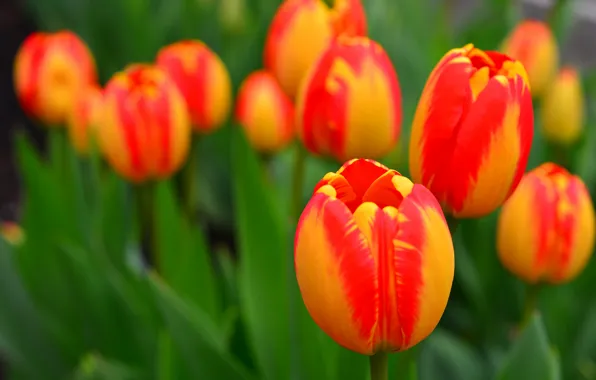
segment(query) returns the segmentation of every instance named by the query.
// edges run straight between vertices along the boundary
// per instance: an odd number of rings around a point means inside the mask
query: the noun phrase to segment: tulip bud
[[[533,136],[533,116],[532,101],[525,71],[521,63],[497,52],[479,50],[470,45],[449,51],[432,71],[421,96],[412,126],[410,145],[410,170],[413,180],[426,186],[433,192],[446,211],[457,217],[480,217],[490,213],[500,206],[515,189],[526,168]]]
[[[543,102],[541,106],[541,119],[542,133],[547,140],[563,145],[569,145],[577,141],[580,136],[583,129],[584,119],[584,98],[581,86],[581,80],[576,70],[570,67],[566,67],[561,69],[554,81],[544,94]]]
[[[191,127],[185,102],[177,87],[164,70],[155,66],[136,64],[130,66],[123,71],[115,74],[105,87],[104,94],[104,107],[100,125],[97,131],[100,146],[109,163],[117,172],[131,181],[138,182],[150,179],[158,179],[167,177],[180,168],[187,156],[190,142]]]
[[[90,140],[95,138],[95,131],[100,121],[102,104],[103,98],[102,89],[96,86],[90,86],[81,92],[79,97],[75,101],[71,112],[68,119],[68,129],[70,141],[75,149],[79,154],[84,155],[88,153]]]
[[[18,246],[22,245],[25,239],[25,235],[22,229],[17,223],[5,221],[0,224],[0,236],[5,240],[12,246]]]
[[[14,76],[15,90],[20,103],[24,110],[29,114],[49,126],[55,126],[65,123],[70,112],[73,103],[81,91],[88,86],[96,83],[97,77],[94,59],[85,43],[76,35],[69,31],[61,31],[53,34],[38,32],[30,34],[22,44],[15,59],[14,68]]]
[[[236,104],[235,115],[237,122],[244,128],[247,138],[255,149],[263,153],[271,154],[279,151],[288,145],[294,135],[293,123],[294,112],[293,105],[270,72],[262,70],[252,73],[245,79],[240,88]]]
[[[354,157],[377,158],[388,154],[395,145],[400,134],[402,116],[401,103],[401,94],[397,74],[388,56],[380,45],[365,37],[348,37],[342,36],[332,42],[310,70],[299,92],[296,107],[296,125],[299,137],[309,151],[315,154],[329,155],[341,162]]]
[[[270,25],[265,43],[264,56],[264,66],[274,74],[283,89],[292,99],[296,96],[299,86],[307,71],[325,49],[333,37],[341,34],[354,35],[364,35],[366,31],[366,20],[360,0],[335,0],[335,6],[330,9],[322,0],[285,0],[278,9]]]
[[[209,133],[221,126],[228,118],[231,106],[232,93],[230,76],[224,64],[219,57],[204,44],[196,40],[185,40],[162,48],[158,54],[156,61],[157,65],[165,70],[175,82],[185,99],[195,131],[201,133]]]
[[[542,21],[532,20],[527,20],[520,23],[506,38],[503,43],[501,50],[506,54],[522,63],[528,74],[531,92],[535,96],[540,96],[549,84],[556,74],[558,63],[558,50],[556,41],[548,25]]]
[[[454,251],[450,233],[439,204],[432,194],[424,186],[412,184],[410,180],[372,160],[355,159],[345,163],[337,173],[329,173],[317,184],[313,195],[300,217],[295,237],[295,267],[298,283],[305,305],[314,321],[337,343],[360,354],[371,355],[381,351],[388,352],[408,349],[426,338],[436,327],[446,307],[454,275]]]
[[[595,218],[592,202],[588,191],[582,180],[553,163],[546,163],[526,174],[522,180],[518,188],[503,206],[498,220],[497,233],[497,246],[499,257],[503,265],[514,274],[529,283],[545,282],[554,284],[567,282],[574,278],[585,268],[594,248]]]

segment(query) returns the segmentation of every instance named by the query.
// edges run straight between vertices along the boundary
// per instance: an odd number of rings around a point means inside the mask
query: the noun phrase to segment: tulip
[[[573,175],[554,163],[545,163],[525,175],[518,188],[503,206],[498,220],[497,233],[497,245],[499,257],[504,267],[525,281],[532,284],[543,282],[555,284],[567,282],[573,279],[585,268],[594,248],[595,218],[592,202],[588,191],[581,178]]]
[[[296,126],[299,138],[311,153],[323,155],[329,155],[341,162],[354,157],[377,158],[388,154],[395,145],[400,135],[402,117],[401,102],[401,93],[397,74],[388,56],[380,45],[365,37],[347,37],[343,36],[333,41],[317,62],[310,70],[298,95],[296,107]]]
[[[563,145],[569,145],[577,141],[581,134],[583,129],[584,119],[584,97],[582,91],[580,78],[576,70],[570,67],[564,67],[558,74],[554,81],[544,94],[543,102],[541,106],[541,119],[542,133],[547,140]]]
[[[341,34],[354,35],[366,35],[366,20],[360,0],[335,0],[335,6],[330,9],[322,0],[285,0],[278,9],[270,25],[265,43],[264,56],[264,66],[273,73],[286,93],[293,99],[297,94],[300,84],[306,73],[334,37]]]
[[[534,96],[541,96],[556,74],[558,63],[558,50],[556,41],[548,25],[541,21],[531,20],[527,20],[522,22],[508,35],[504,41],[501,49],[504,53],[521,62],[524,66],[528,74],[531,91]]]
[[[35,32],[29,35],[22,44],[16,56],[14,64],[14,75],[15,91],[19,101],[24,110],[30,115],[49,126],[56,126],[65,123],[70,112],[73,103],[81,91],[88,86],[96,83],[97,77],[94,59],[85,43],[76,35],[68,30],[54,33]]]
[[[167,177],[181,167],[188,153],[191,134],[189,116],[184,99],[176,86],[165,71],[155,66],[135,64],[114,75],[107,84],[104,91],[104,102],[103,113],[97,133],[100,147],[112,167],[120,174],[131,181],[136,182]]]
[[[204,44],[196,40],[186,40],[172,44],[161,49],[157,56],[156,63],[169,74],[185,98],[193,126],[195,131],[201,133],[210,133],[222,125],[228,118],[231,106],[232,93],[230,76],[224,64],[219,57]]]
[[[338,172],[326,174],[316,187],[300,218],[295,235],[295,267],[298,283],[306,308],[317,325],[340,345],[358,353],[367,355],[408,349],[426,338],[436,327],[446,307],[454,275],[454,251],[450,233],[439,204],[430,191],[374,161],[365,159],[354,159],[345,163]]]
[[[282,90],[272,74],[264,70],[260,70],[251,74],[245,79],[240,88],[236,104],[235,115],[237,121],[244,129],[248,139],[256,150],[269,154],[277,152],[286,147],[294,135],[293,122],[294,111],[292,102]]]
[[[500,206],[515,189],[522,177],[526,167],[533,137],[533,116],[532,101],[525,71],[521,63],[497,52],[479,50],[470,45],[449,51],[440,61],[431,73],[421,96],[412,126],[410,145],[410,170],[413,180],[428,187],[443,206],[445,211],[456,217],[480,217],[490,213]]]
[[[0,236],[8,243],[13,246],[18,246],[22,245],[25,239],[25,235],[21,227],[17,224],[13,222],[5,221],[0,224]]]
[[[87,154],[89,150],[90,140],[95,138],[95,130],[100,122],[102,102],[103,98],[102,89],[97,86],[90,86],[81,92],[80,96],[74,101],[73,107],[68,120],[68,129],[70,141],[77,152],[82,155]]]

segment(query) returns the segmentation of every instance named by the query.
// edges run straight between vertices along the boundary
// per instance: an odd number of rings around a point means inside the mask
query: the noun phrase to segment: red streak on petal
[[[139,134],[141,133],[139,123],[139,117],[137,109],[137,102],[132,99],[128,98],[127,89],[116,87],[110,90],[114,92],[114,96],[116,100],[117,108],[123,135],[127,148],[131,176],[136,179],[141,179],[145,177],[146,168],[142,161],[140,148],[141,142]]]

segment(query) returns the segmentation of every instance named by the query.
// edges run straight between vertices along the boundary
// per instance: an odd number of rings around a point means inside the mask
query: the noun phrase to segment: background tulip
[[[501,49],[504,53],[521,62],[524,66],[528,74],[531,91],[534,96],[541,96],[556,74],[558,63],[558,50],[555,38],[551,31],[550,27],[544,22],[535,20],[527,20],[522,22],[508,35],[504,41]]]
[[[172,44],[161,49],[157,56],[156,63],[168,73],[178,87],[185,99],[195,131],[202,133],[211,132],[222,125],[229,116],[232,94],[230,76],[224,64],[219,57],[204,44],[196,40],[186,40]]]
[[[341,161],[356,157],[379,158],[390,152],[399,138],[402,118],[401,93],[397,74],[388,56],[380,45],[365,37],[347,37],[343,36],[334,41],[310,70],[297,98],[296,111],[296,124],[298,135],[308,150],[316,154],[329,155]]]
[[[458,217],[479,217],[494,211],[514,191],[526,168],[533,135],[533,115],[532,102],[524,68],[519,62],[499,53],[479,50],[470,44],[462,48],[450,50],[435,67],[427,81],[418,105],[412,127],[410,146],[410,169],[413,180],[428,187],[447,211]]]
[[[562,283],[574,278],[585,268],[594,247],[595,219],[592,201],[582,180],[553,163],[546,163],[525,175],[517,190],[503,206],[498,222],[497,239],[499,257],[502,263],[508,270],[529,283],[545,282],[552,283]]]
[[[291,140],[294,135],[294,108],[292,102],[283,91],[271,73],[261,70],[252,73],[245,79],[240,88],[236,102],[235,117],[237,121],[244,129],[247,136],[253,147],[262,153],[274,153],[284,148]]]
[[[23,109],[31,115],[49,126],[55,126],[65,123],[73,103],[81,90],[96,83],[97,77],[94,59],[86,45],[77,35],[69,31],[61,31],[54,33],[35,32],[28,36],[21,46],[14,62],[14,73],[15,91]]]
[[[103,96],[102,89],[96,86],[90,86],[82,91],[75,101],[72,110],[69,115],[68,122],[68,129],[70,141],[77,152],[84,155],[88,152],[91,138],[95,138],[95,131],[100,121],[102,109]]]
[[[581,80],[576,70],[570,67],[563,67],[551,85],[544,94],[543,102],[541,106],[541,120],[542,132],[546,139],[562,145],[568,145],[574,143],[580,137],[584,124],[584,96],[582,91]]]
[[[367,23],[365,11],[361,0],[334,0],[334,6],[331,10],[331,19],[335,35],[346,34],[352,36],[367,36]]]
[[[14,246],[19,246],[23,243],[25,239],[25,235],[23,230],[17,223],[13,222],[6,221],[0,223],[0,236],[4,239],[10,244]]]
[[[108,83],[104,91],[104,107],[101,124],[98,129],[98,133],[100,145],[107,159],[117,172],[132,181],[138,182],[149,179],[167,177],[181,166],[188,153],[191,129],[186,106],[182,96],[174,83],[164,71],[158,67],[146,65],[131,65],[125,71],[117,73]]]
[[[380,351],[400,351],[413,346],[429,335],[438,323],[446,306],[454,274],[454,254],[450,233],[439,204],[428,190],[380,164],[370,160],[354,159],[344,164],[337,173],[329,173],[316,185],[314,194],[301,215],[295,237],[295,266],[298,282],[305,305],[315,322],[340,345],[362,354],[371,355]]]

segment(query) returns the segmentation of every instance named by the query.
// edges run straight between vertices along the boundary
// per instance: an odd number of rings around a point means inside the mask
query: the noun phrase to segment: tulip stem
[[[188,161],[182,175],[184,209],[187,217],[190,222],[194,222],[196,215],[195,213],[196,209],[196,177],[198,165],[198,153],[200,140],[198,136],[193,136],[191,142]]]
[[[524,308],[520,326],[520,330],[524,328],[528,324],[531,319],[534,312],[537,309],[538,299],[541,287],[537,284],[527,284],[526,287],[526,292],[524,304]]]
[[[388,380],[388,354],[384,352],[378,352],[370,357],[370,364],[371,380]]]
[[[138,213],[139,218],[138,222],[139,230],[139,237],[142,251],[146,261],[159,273],[157,254],[157,248],[155,242],[155,236],[154,225],[155,221],[154,216],[154,209],[153,205],[154,201],[153,196],[154,183],[150,182],[137,185],[135,189],[136,193]]]
[[[301,211],[303,199],[302,200],[303,194],[304,180],[306,157],[307,153],[304,147],[298,144],[297,149],[293,172],[292,197],[291,211],[291,215],[292,221],[296,221],[299,218]]]

